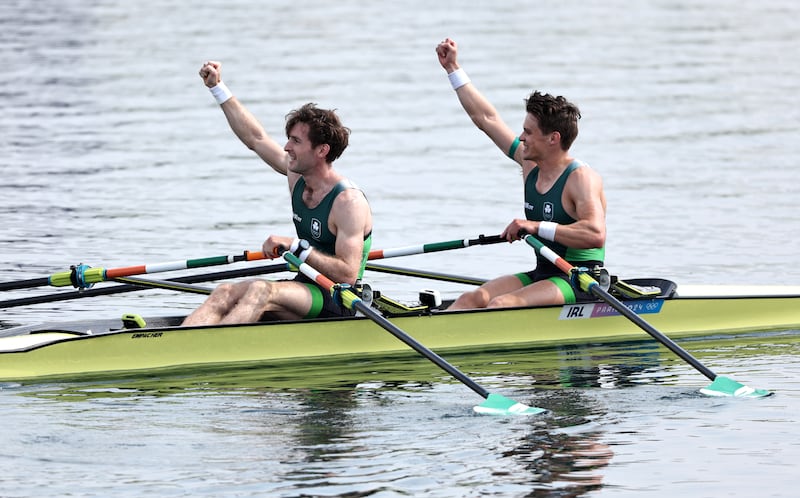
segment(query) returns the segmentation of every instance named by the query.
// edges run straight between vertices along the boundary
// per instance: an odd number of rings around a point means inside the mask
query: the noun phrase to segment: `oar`
[[[669,338],[660,332],[604,289],[599,284],[594,278],[585,271],[573,266],[535,237],[527,234],[523,239],[540,254],[569,276],[577,279],[582,291],[592,294],[612,307],[712,381],[710,385],[700,390],[703,394],[715,396],[758,397],[768,396],[773,393],[767,390],[751,388],[724,376],[719,376]]]
[[[364,302],[349,287],[337,284],[295,256],[289,251],[283,251],[283,257],[287,262],[297,267],[301,272],[324,288],[329,290],[334,297],[341,300],[345,307],[359,311],[400,340],[422,355],[484,398],[485,402],[473,408],[475,412],[485,414],[497,414],[532,415],[544,412],[544,409],[528,406],[505,397],[496,393],[490,393],[441,357],[418,342]]]
[[[245,251],[241,254],[175,261],[168,262],[107,269],[100,267],[93,268],[83,264],[71,266],[70,271],[59,272],[46,277],[0,283],[0,291],[31,288],[45,286],[62,287],[70,285],[77,288],[87,288],[96,283],[122,277],[212,266],[228,264],[236,262],[266,259],[262,252]]]
[[[127,284],[101,288],[83,289],[79,291],[62,292],[0,301],[0,309],[75,299],[80,298],[101,296],[142,290],[152,286],[132,284]],[[166,280],[162,282],[193,283],[245,277],[285,271],[289,269],[285,262],[275,264],[202,274],[184,276]]]
[[[488,236],[480,235],[474,239],[460,239],[448,241],[401,247],[390,249],[376,250],[370,251],[368,258],[370,260],[420,254],[463,248],[478,245],[485,245],[506,242],[508,241],[499,235]]]
[[[130,277],[117,277],[112,280],[122,283],[137,285],[143,287],[164,289],[183,292],[209,295],[212,291],[212,289],[206,287],[183,283],[166,280],[146,279],[132,276]]]
[[[93,268],[82,264],[72,266],[70,270],[56,273],[46,277],[7,282],[0,282],[0,291],[24,289],[46,286],[60,287],[71,286],[82,289],[87,288],[96,283],[122,277],[228,264],[237,262],[272,259],[260,251],[245,251],[241,254],[217,256],[152,264],[148,264],[108,269],[100,267]],[[381,250],[374,250],[369,253],[369,259],[378,259],[442,251],[467,247],[505,242],[499,235],[489,236],[480,235],[474,239],[461,239]]]
[[[373,263],[367,263],[366,268],[368,270],[392,274],[428,279],[459,283],[470,285],[481,285],[487,281],[484,279],[450,274],[420,270],[403,268],[392,266],[381,265]]]

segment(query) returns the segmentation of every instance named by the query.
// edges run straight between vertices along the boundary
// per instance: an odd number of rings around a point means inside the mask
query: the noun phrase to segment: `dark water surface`
[[[462,2],[159,2],[10,0],[0,15],[0,50],[7,80],[0,90],[0,280],[42,277],[80,262],[106,268],[237,253],[258,248],[267,233],[292,233],[286,185],[237,141],[196,73],[205,59],[221,59],[226,82],[280,141],[285,113],[309,101],[337,109],[354,134],[337,167],[367,191],[375,214],[375,249],[499,233],[511,218],[522,216],[519,168],[502,157],[463,115],[433,49],[447,35],[459,41],[464,69],[514,127],[522,124],[522,99],[534,88],[566,96],[579,105],[584,118],[573,152],[603,174],[609,203],[608,267],[623,277],[662,276],[683,284],[795,284],[800,276],[795,248],[800,225],[796,160],[800,152],[800,45],[799,4],[788,0],[735,4],[718,0],[644,2],[509,2],[481,5]],[[716,371],[778,394],[763,400],[711,399],[697,393],[708,381],[652,343],[492,352],[448,358],[488,388],[552,412],[536,419],[499,419],[472,415],[476,395],[414,355],[392,361],[268,368],[89,382],[0,386],[0,408],[5,426],[0,437],[0,496],[686,496],[795,496],[795,462],[800,458],[797,335],[769,334],[732,341],[689,341],[683,345]],[[116,315],[128,310],[152,315],[185,312],[200,304],[199,296],[160,291],[3,309],[0,325]],[[533,252],[516,243],[398,259],[391,264],[483,277],[529,268]],[[402,299],[430,284],[374,274],[373,286]],[[445,296],[455,296],[464,287],[436,283]]]

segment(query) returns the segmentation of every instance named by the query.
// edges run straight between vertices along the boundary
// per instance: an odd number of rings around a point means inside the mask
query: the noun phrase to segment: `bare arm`
[[[568,214],[577,221],[568,225],[559,225],[555,237],[558,242],[566,246],[581,249],[604,247],[606,236],[606,200],[601,178],[599,174],[587,166],[583,166],[572,172],[565,186],[563,197],[564,206]]]
[[[558,224],[555,233],[555,241],[568,247],[579,249],[597,248],[605,246],[606,232],[606,200],[600,175],[587,166],[583,166],[572,172],[565,186],[562,200],[565,209],[570,216],[577,221],[567,225]],[[515,219],[507,226],[502,235],[509,241],[517,240],[522,232],[532,234],[538,234],[541,222],[522,219]]]
[[[504,155],[508,154],[509,150],[517,135],[502,119],[495,108],[477,89],[472,83],[467,83],[456,90],[460,103],[475,125],[491,139]],[[437,46],[436,50],[439,61],[448,74],[460,69],[457,59],[458,48],[456,42],[448,38]],[[513,159],[522,165],[521,152],[518,148]]]
[[[279,173],[287,176],[289,156],[279,144],[267,134],[263,127],[251,112],[245,108],[236,97],[233,96],[220,105],[231,128],[236,135],[248,148],[252,150],[273,169]],[[221,62],[209,61],[202,66],[199,73],[207,87],[212,88],[222,82],[221,75]]]
[[[372,217],[369,205],[362,192],[356,189],[347,189],[338,195],[334,201],[329,219],[330,229],[336,234],[335,255],[329,255],[319,251],[311,251],[306,261],[311,266],[335,282],[354,284],[359,273],[365,236],[372,231]],[[277,247],[289,248],[294,238],[284,236],[270,235],[264,243],[262,249],[265,254],[277,255]]]
[[[365,236],[372,231],[372,217],[369,205],[363,193],[357,189],[348,189],[337,196],[333,204],[329,221],[331,228],[336,234],[335,256],[331,257],[323,254],[316,254],[318,258],[325,258],[318,263],[321,268],[325,268],[330,278],[337,282],[355,284],[360,268]],[[312,254],[309,263],[313,265],[317,259],[311,259],[316,255]]]

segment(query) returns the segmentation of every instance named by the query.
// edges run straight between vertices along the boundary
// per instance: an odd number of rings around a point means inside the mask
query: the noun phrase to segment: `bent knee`
[[[248,301],[260,295],[267,294],[270,292],[270,283],[262,280],[250,280],[234,283],[224,283],[217,286],[208,297],[207,301],[211,304],[226,307],[244,300]]]
[[[270,289],[272,284],[265,280],[252,280],[245,282],[247,286],[246,292],[268,292]]]
[[[487,305],[488,308],[502,308],[518,306],[522,306],[525,304],[523,300],[511,294],[505,294],[496,297],[490,300]]]
[[[208,298],[208,301],[227,301],[233,293],[234,288],[234,284],[228,283],[222,283],[213,289],[211,293]]]
[[[263,280],[254,280],[248,282],[245,290],[239,300],[241,303],[253,305],[264,303],[270,300],[270,298],[273,292],[273,283]]]
[[[489,293],[484,290],[479,288],[473,291],[468,292],[462,295],[461,302],[466,306],[470,308],[486,308],[490,301],[490,297]]]

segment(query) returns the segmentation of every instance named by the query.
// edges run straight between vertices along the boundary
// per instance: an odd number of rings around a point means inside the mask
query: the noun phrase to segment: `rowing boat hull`
[[[376,354],[387,355],[408,350],[407,346],[363,316],[353,318],[199,327],[164,327],[112,330],[122,326],[120,320],[95,322],[80,328],[60,326],[37,328],[28,327],[20,334],[9,328],[0,335],[0,380],[25,380],[41,378],[110,375],[117,373],[257,362],[283,362],[296,359]],[[425,346],[438,352],[495,349],[559,343],[604,342],[645,338],[647,334],[603,303],[588,303],[553,307],[445,312],[395,317],[390,320]],[[800,294],[779,296],[729,296],[639,300],[626,303],[655,328],[672,338],[760,331],[800,329]],[[95,327],[90,335],[83,329]]]

